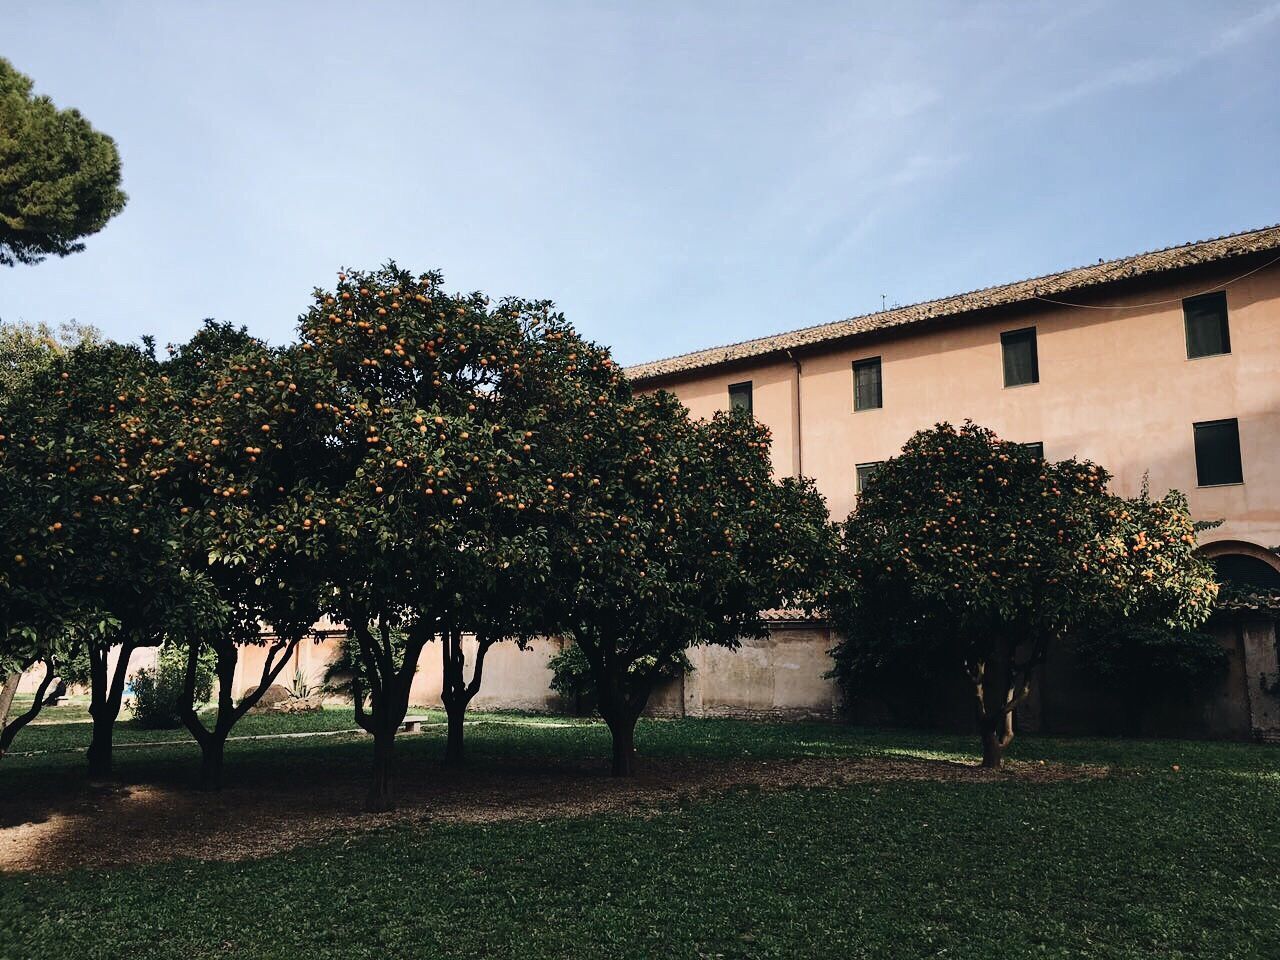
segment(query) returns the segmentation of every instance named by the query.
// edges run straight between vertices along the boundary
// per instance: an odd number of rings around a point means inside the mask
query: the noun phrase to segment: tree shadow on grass
[[[220,793],[204,793],[195,788],[197,751],[170,747],[120,759],[118,783],[95,785],[62,769],[19,794],[9,789],[0,800],[0,870],[62,870],[80,867],[107,868],[187,857],[210,860],[251,859],[334,838],[397,825],[426,825],[432,822],[487,822],[584,816],[616,811],[644,816],[681,807],[693,800],[732,792],[813,788],[896,781],[953,781],[961,785],[1013,781],[1049,783],[1105,775],[1103,770],[1020,764],[999,775],[966,764],[910,758],[734,758],[645,756],[632,779],[611,778],[605,755],[560,757],[513,751],[500,754],[478,749],[465,770],[447,770],[440,765],[442,746],[439,735],[405,736],[399,744],[398,811],[373,816],[362,812],[372,745],[365,739],[318,743],[292,741],[273,750],[259,744],[228,756],[227,785]]]

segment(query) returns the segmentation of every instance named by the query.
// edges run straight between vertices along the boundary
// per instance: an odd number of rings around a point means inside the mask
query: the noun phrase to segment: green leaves
[[[1122,621],[1189,629],[1207,618],[1216,590],[1209,564],[1196,554],[1195,530],[1183,495],[1173,491],[1157,502],[1146,495],[1127,500],[1108,493],[1108,472],[1085,460],[1043,461],[1021,445],[1000,441],[992,432],[968,422],[959,428],[944,423],[912,436],[899,456],[884,463],[844,526],[844,547],[832,606],[836,624],[848,639],[837,649],[837,672],[851,689],[885,663],[912,664],[922,673],[988,662],[1004,644],[1039,646],[1051,638]]]
[[[120,158],[113,139],[97,131],[75,110],[59,110],[47,96],[34,96],[32,80],[15,70],[8,61],[0,58],[0,265],[35,264],[50,255],[63,256],[83,249],[82,238],[97,232],[124,207],[127,198],[120,188]]]
[[[614,687],[630,705],[643,704],[656,677],[676,668],[686,648],[697,643],[736,647],[739,639],[765,633],[761,610],[791,604],[812,605],[814,583],[821,580],[835,548],[835,530],[811,481],[772,480],[768,430],[747,417],[724,415],[696,422],[674,396],[665,393],[637,396],[618,390],[577,408],[584,412],[563,425],[563,469],[581,493],[553,518],[552,535],[553,580],[564,593],[560,621],[577,638],[601,688]],[[640,661],[652,664],[644,670],[632,669]]]

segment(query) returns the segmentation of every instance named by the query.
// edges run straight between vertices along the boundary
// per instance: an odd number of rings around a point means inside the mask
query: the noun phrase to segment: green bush
[[[1085,681],[1116,697],[1124,706],[1125,735],[1140,737],[1143,733],[1143,718],[1150,706],[1161,700],[1190,701],[1204,693],[1220,680],[1227,667],[1228,655],[1215,637],[1203,631],[1171,628],[1123,620],[1083,634],[1077,642],[1077,653],[1089,667],[1085,674]]]
[[[548,665],[554,673],[550,687],[573,707],[578,715],[589,715],[595,711],[597,703],[594,681],[588,659],[574,643],[549,659]],[[684,652],[680,652],[677,660],[660,670],[660,676],[664,679],[675,679],[694,669]],[[629,672],[637,673],[651,669],[654,663],[654,657],[644,657],[637,660],[631,665]]]
[[[133,704],[133,719],[137,725],[151,729],[169,729],[181,726],[187,658],[187,648],[173,644],[167,644],[161,647],[155,667],[141,669],[132,680]],[[200,705],[208,701],[212,693],[214,674],[211,655],[206,652],[199,657],[194,694],[195,704]]]

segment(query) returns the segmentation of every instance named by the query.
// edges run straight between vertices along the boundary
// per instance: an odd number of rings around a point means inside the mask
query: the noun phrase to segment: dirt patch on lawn
[[[102,868],[186,858],[229,861],[257,858],[323,840],[395,825],[543,819],[620,812],[647,817],[693,800],[744,790],[775,790],[903,781],[1016,782],[1051,783],[1107,776],[1107,768],[1010,761],[1000,773],[943,760],[882,758],[706,761],[695,759],[646,759],[633,779],[615,780],[599,763],[546,760],[490,760],[466,770],[449,771],[427,764],[404,764],[398,786],[399,810],[373,815],[360,812],[366,786],[363,778],[295,768],[209,794],[181,785],[142,783],[105,786],[82,784],[40,811],[23,812],[23,797],[0,798],[0,871],[57,871],[80,867]]]

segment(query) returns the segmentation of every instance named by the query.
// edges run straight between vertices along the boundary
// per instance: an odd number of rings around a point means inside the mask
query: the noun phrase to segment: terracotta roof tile
[[[1268,227],[1136,255],[997,286],[738,343],[706,349],[631,366],[626,371],[633,381],[643,382],[731,362],[778,353],[868,333],[976,311],[1028,301],[1038,297],[1053,297],[1098,285],[1222,260],[1244,255],[1280,249],[1280,224]]]
[[[782,622],[821,622],[822,618],[815,614],[807,612],[800,608],[771,608],[761,611],[761,617],[767,622],[775,623]]]
[[[1280,614],[1280,590],[1254,589],[1248,588],[1222,592],[1216,609],[1230,612],[1249,611],[1269,612]]]

